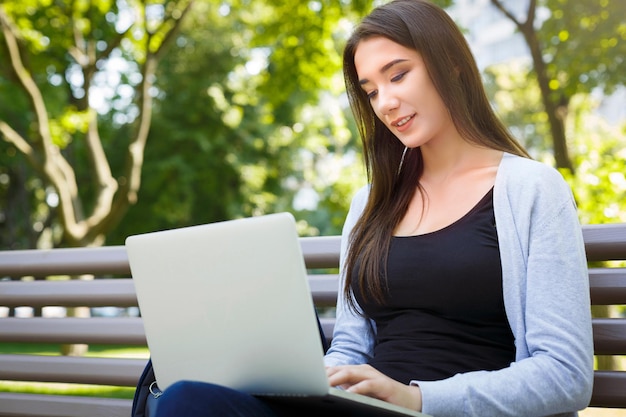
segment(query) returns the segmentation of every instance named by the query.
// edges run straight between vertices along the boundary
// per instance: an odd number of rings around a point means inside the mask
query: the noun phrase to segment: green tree
[[[577,201],[581,223],[586,224],[626,222],[626,121],[610,123],[599,113],[600,101],[589,94],[579,93],[570,98],[568,117],[564,127],[573,156],[572,161],[577,168],[575,175],[565,168],[560,170],[570,185]],[[541,108],[541,95],[537,83],[528,83],[526,67],[513,64],[502,64],[490,67],[485,72],[487,90],[500,116],[516,135],[524,138],[526,146],[534,157],[547,163],[551,162],[552,152],[549,146],[542,140],[549,131],[548,120]]]
[[[182,2],[148,2],[145,9],[132,1],[54,2],[29,0],[4,2],[5,40],[16,39],[25,64],[45,100],[54,150],[66,172],[66,181],[52,182],[42,157],[31,158],[37,192],[61,197],[58,207],[45,206],[46,224],[58,224],[57,244],[62,237],[65,245],[102,244],[105,233],[115,244],[131,233],[283,210],[294,211],[302,222],[302,233],[337,233],[356,184],[349,183],[359,150],[348,110],[340,105],[344,85],[340,75],[340,51],[353,23],[373,7],[371,0],[299,2],[295,1],[197,0],[189,13]],[[32,139],[31,148],[45,156],[39,147],[43,130],[33,105],[19,107],[25,121],[19,125],[0,109],[0,120],[4,120],[2,136],[13,150]],[[32,101],[13,71],[3,78],[21,88],[20,98],[29,105]],[[80,82],[81,78],[106,98],[93,108],[84,106],[99,96]],[[294,206],[294,201],[303,202],[308,191],[313,191],[314,204]],[[148,66],[148,43],[161,65]],[[173,40],[169,54],[160,55],[155,50]],[[141,104],[154,104],[154,119],[145,111]],[[106,156],[106,164],[95,164],[92,156]],[[141,136],[140,146],[129,146],[129,139]],[[343,183],[333,192],[333,178]],[[141,76],[147,67],[155,77]],[[137,162],[129,173],[129,161]],[[74,198],[67,202],[67,189]],[[136,7],[141,12],[132,20]],[[153,127],[146,140],[149,123]],[[6,47],[3,55],[11,60]]]
[[[354,187],[344,186],[349,195],[341,195],[342,204],[331,211],[325,199],[336,199],[338,195],[329,179],[346,178],[350,175],[331,175],[328,169],[320,172],[320,167],[333,160],[333,173],[343,163],[342,155],[354,152],[355,138],[351,133],[346,109],[339,105],[343,89],[340,61],[341,47],[351,20],[357,20],[365,7],[359,3],[319,2],[229,2],[216,6],[213,1],[197,1],[177,39],[177,44],[163,60],[159,69],[156,84],[160,92],[156,100],[154,121],[146,153],[145,178],[140,200],[110,237],[112,242],[121,242],[124,236],[144,230],[154,230],[280,211],[291,211],[298,217],[301,234],[338,233]],[[312,190],[317,204],[299,209],[293,202]]]
[[[575,176],[564,172],[566,178],[575,192],[582,224],[593,224],[626,222],[626,120],[616,124],[609,123],[597,113],[598,101],[589,96],[577,95],[572,98],[570,108],[570,116],[566,125],[566,130],[571,140],[571,145],[575,155],[573,162],[578,168]]]
[[[5,248],[35,247],[38,234],[33,229],[39,227],[41,218],[34,218],[39,211],[35,209],[39,204],[39,200],[36,196],[42,193],[33,191],[37,189],[43,191],[33,175],[31,168],[25,164],[21,163],[22,159],[14,147],[4,146],[0,143],[0,247]],[[27,126],[28,122],[27,112],[21,111],[26,105],[12,79],[8,66],[0,64],[0,97],[11,97],[11,100],[0,99],[0,114],[4,114],[13,125]],[[8,61],[0,53],[0,59],[3,63]]]
[[[64,245],[79,246],[101,244],[107,232],[117,224],[130,204],[136,202],[145,145],[151,120],[152,106],[151,92],[157,63],[190,6],[190,2],[168,1],[146,3],[105,0],[86,2],[52,2],[41,0],[6,1],[0,6],[3,52],[12,69],[11,76],[19,90],[18,99],[27,102],[28,117],[16,120],[7,112],[0,113],[0,133],[3,139],[24,155],[44,186],[58,198],[58,220],[62,226],[62,238]],[[132,104],[125,107],[134,111],[126,124],[132,123],[130,139],[126,143],[126,163],[116,179],[106,154],[96,110],[93,105],[94,88],[99,87],[98,80],[116,56],[122,56],[134,65],[133,72],[140,76],[134,80],[128,79],[113,87],[129,90]],[[88,158],[89,173],[77,172],[75,161],[81,158]],[[83,187],[86,182],[94,182],[94,187]]]
[[[608,94],[614,91],[615,87],[626,83],[626,62],[623,58],[626,54],[626,25],[623,20],[626,13],[626,2],[619,0],[529,0],[526,15],[522,17],[517,16],[507,9],[502,0],[491,0],[491,3],[504,13],[516,26],[528,46],[532,60],[532,68],[541,93],[542,104],[548,120],[552,142],[553,153],[556,166],[574,172],[575,168],[569,152],[565,126],[571,100],[578,93],[588,93],[595,89],[599,89]]]

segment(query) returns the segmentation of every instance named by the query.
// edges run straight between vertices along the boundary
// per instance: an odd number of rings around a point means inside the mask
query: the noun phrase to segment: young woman
[[[330,384],[436,416],[571,416],[588,404],[593,380],[593,354],[586,261],[580,227],[571,191],[556,170],[531,160],[496,117],[486,97],[477,67],[461,32],[444,11],[425,0],[395,0],[376,9],[362,21],[348,41],[344,54],[344,72],[349,99],[361,134],[369,184],[355,195],[343,232],[341,265],[342,287],[333,342],[326,356]],[[158,411],[164,415],[252,415],[276,415],[270,404],[234,391],[198,383],[182,383],[163,395]],[[224,403],[214,404],[216,389],[236,405],[224,410]],[[197,411],[183,412],[182,404],[193,404]]]

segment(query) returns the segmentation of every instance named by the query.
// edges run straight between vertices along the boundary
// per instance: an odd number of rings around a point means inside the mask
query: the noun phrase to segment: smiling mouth
[[[415,117],[415,114],[413,114],[402,119],[397,122],[393,123],[394,126],[399,127],[403,126],[404,125],[414,117]]]

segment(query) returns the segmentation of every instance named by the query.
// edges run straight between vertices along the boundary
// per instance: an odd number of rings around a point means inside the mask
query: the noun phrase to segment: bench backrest
[[[599,369],[595,371],[593,396],[591,402],[591,406],[626,408],[626,330],[626,243],[626,224],[584,225],[583,233],[589,266],[590,292],[591,300],[595,315],[593,319],[594,349]],[[603,364],[608,362],[618,366],[621,370],[603,369]],[[606,361],[607,357],[613,361]]]
[[[47,306],[88,307],[109,306],[129,307],[137,305],[131,278],[109,278],[113,276],[130,277],[128,261],[124,247],[113,247],[12,251],[0,251],[0,277],[10,277],[21,281],[0,281],[0,306],[13,307],[23,306],[42,307]],[[139,317],[95,318],[91,319],[69,318],[36,318],[0,318],[0,342],[82,343],[146,345],[142,323]],[[91,358],[25,358],[20,355],[0,355],[0,380],[70,382],[134,386],[146,360],[128,359],[90,361]],[[587,254],[590,264],[590,293],[593,306],[609,306],[609,311],[626,305],[626,267],[604,261],[626,261],[626,224],[584,226],[583,231]],[[336,271],[339,263],[340,237],[300,238],[307,268],[313,272],[331,269],[331,273],[308,275],[316,307],[333,307],[336,301],[338,287]],[[595,354],[600,358],[611,357],[623,362],[626,354],[626,316],[617,317],[614,311],[612,316],[595,317],[593,322]],[[592,406],[626,408],[626,371],[596,370]],[[93,280],[35,281],[22,278],[91,274],[99,278]],[[333,317],[321,317],[326,333],[332,335]]]

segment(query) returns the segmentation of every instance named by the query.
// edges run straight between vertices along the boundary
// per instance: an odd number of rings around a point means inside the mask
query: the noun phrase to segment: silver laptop
[[[271,396],[273,401],[290,401],[311,402],[311,407],[343,409],[373,416],[425,416],[419,413],[378,400],[329,387],[323,362],[323,350],[294,219],[290,213],[268,215],[131,236],[126,239],[126,247],[157,382],[162,391],[178,380],[192,380],[214,383],[261,396]]]

